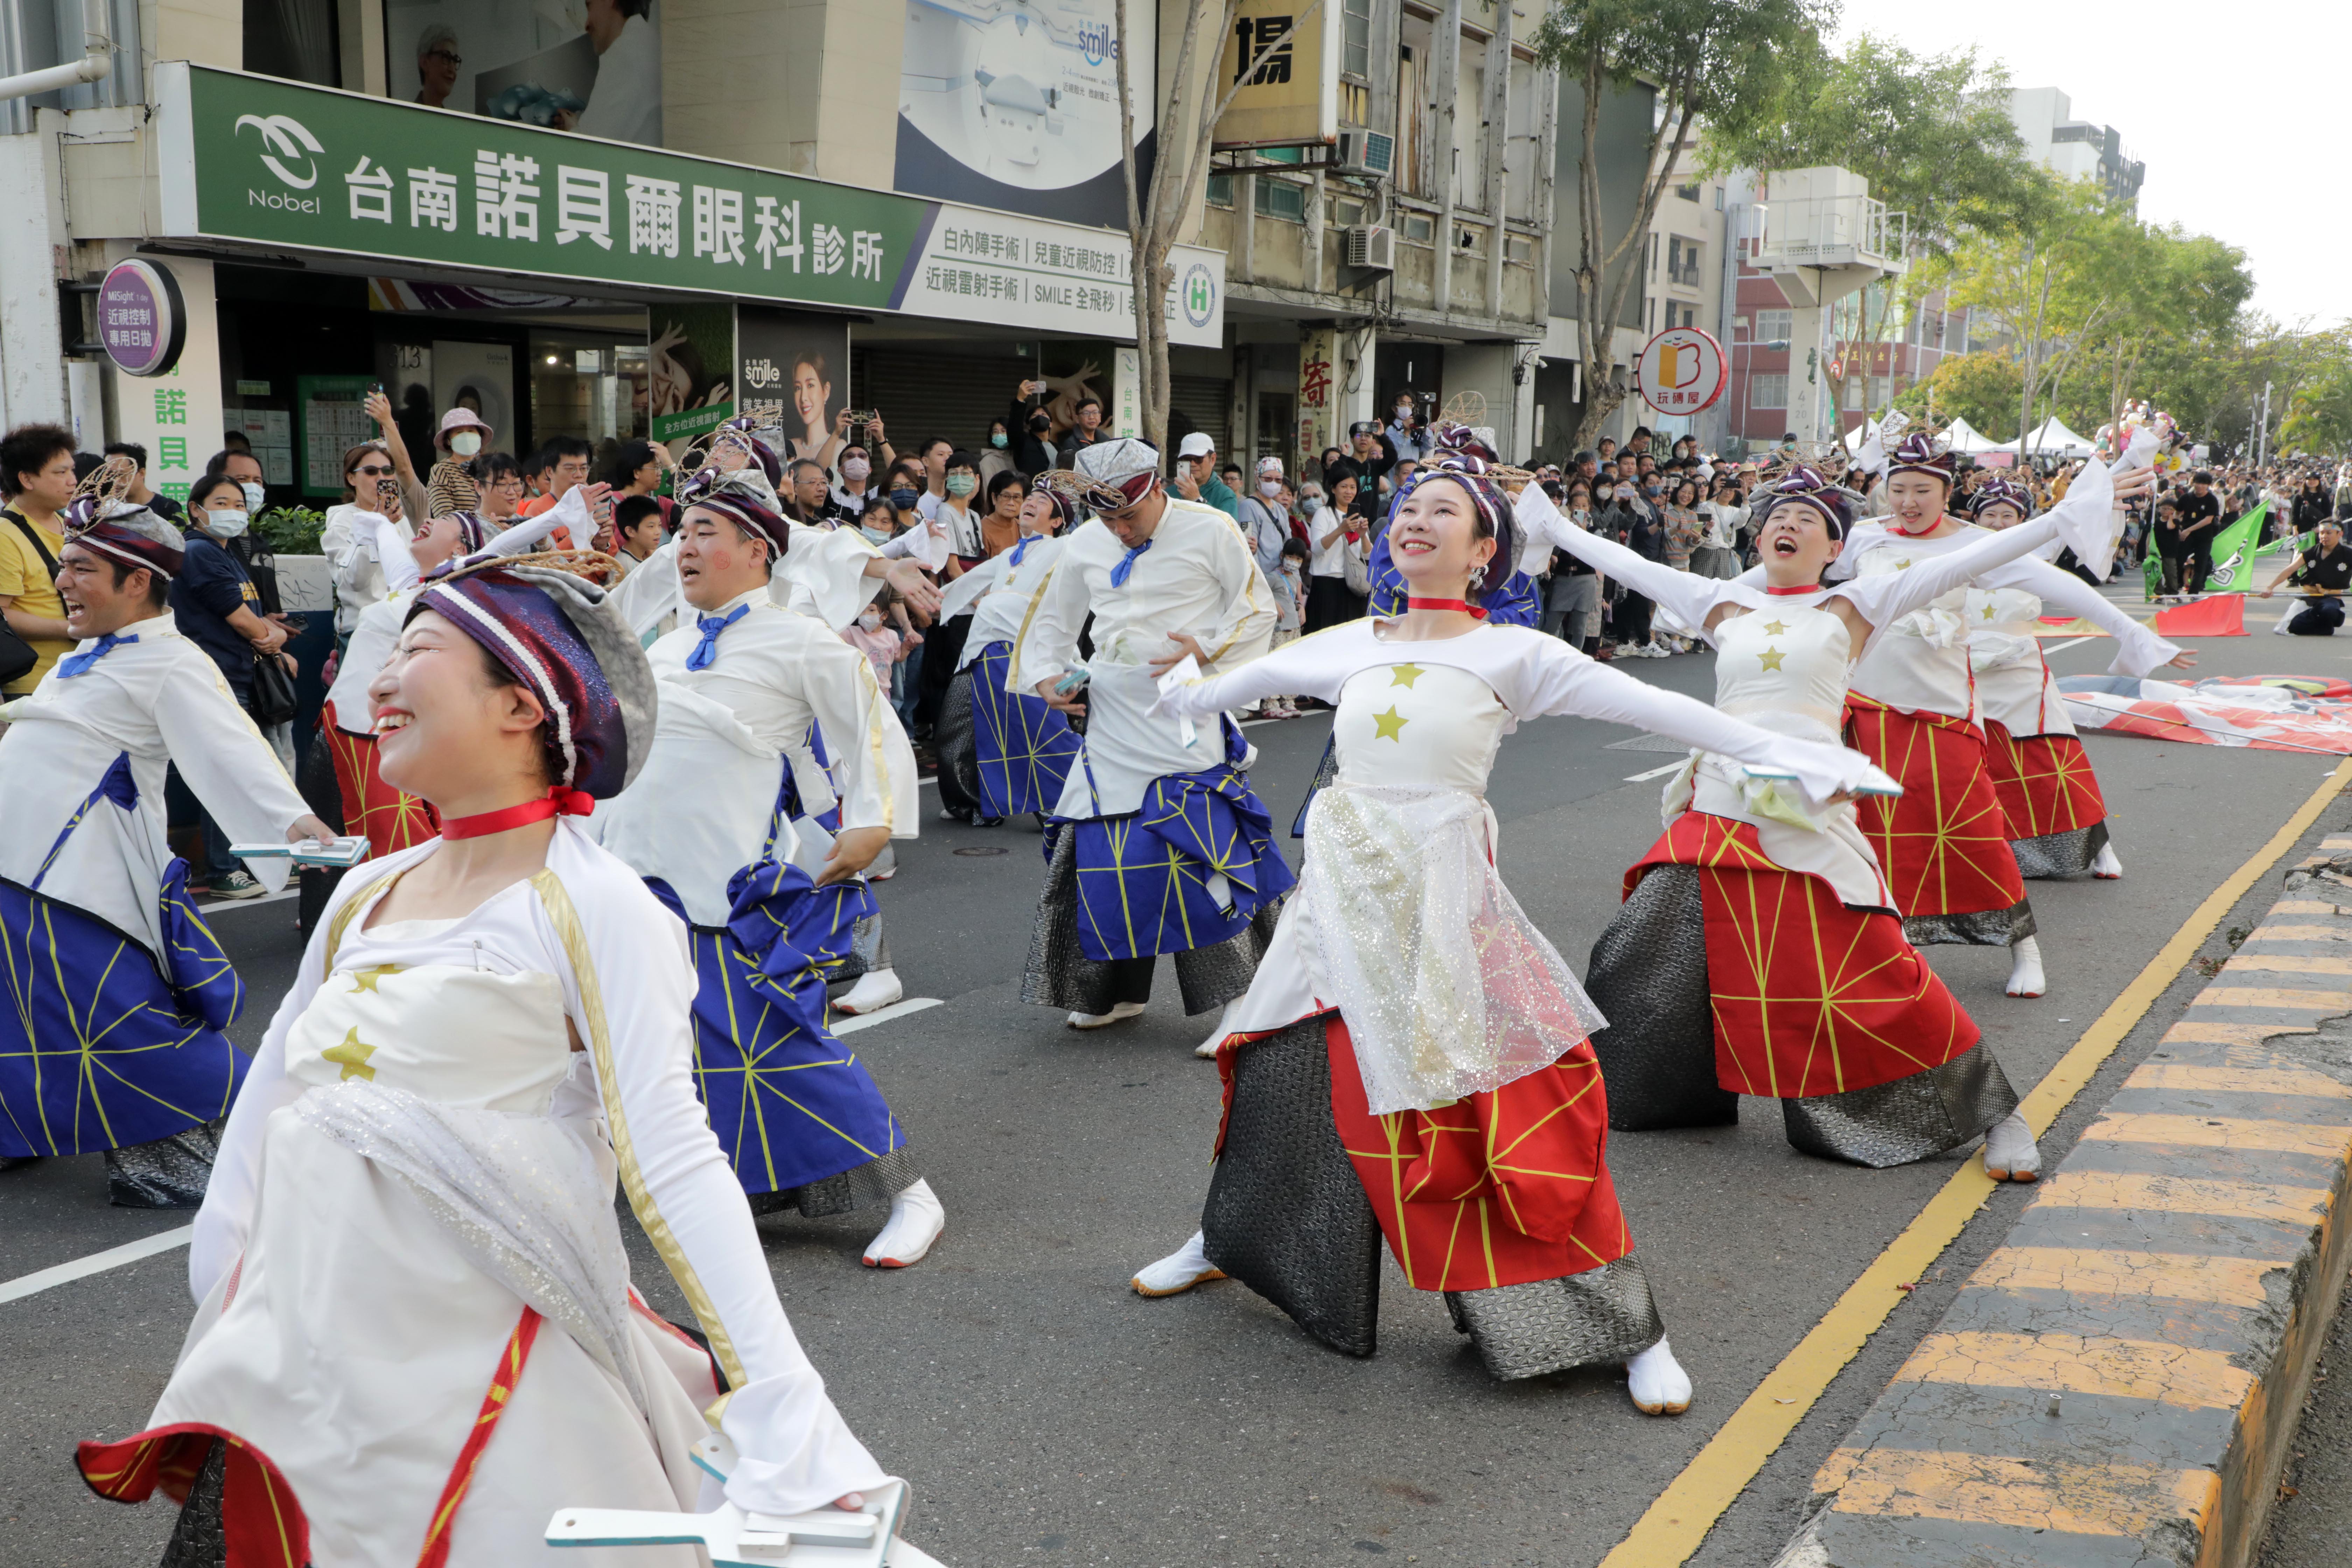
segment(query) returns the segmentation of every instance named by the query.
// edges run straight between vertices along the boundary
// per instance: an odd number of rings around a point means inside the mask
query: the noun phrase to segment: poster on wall
[[[388,95],[395,100],[630,142],[658,146],[662,141],[661,45],[657,0],[384,0]]]
[[[1116,0],[908,0],[896,156],[896,189],[1072,223],[1125,228],[1128,219],[1120,138],[1117,58],[1125,47],[1132,89],[1139,183],[1150,178],[1155,53],[1148,24],[1129,40],[1118,37]]]
[[[517,426],[514,399],[514,349],[510,344],[436,340],[431,347],[435,407],[443,413],[463,406],[492,427],[489,448],[520,453],[521,432]]]
[[[745,304],[737,309],[737,387],[741,412],[757,416],[762,427],[781,427],[784,436],[783,460],[809,458],[833,468],[845,441],[839,432],[839,416],[849,405],[849,331],[845,317]]]
[[[299,422],[299,443],[302,457],[301,488],[304,496],[343,499],[344,483],[343,455],[351,447],[379,437],[376,426],[364,412],[364,398],[381,384],[373,375],[302,375],[297,378],[297,410]]]
[[[682,456],[681,440],[695,445],[736,412],[736,308],[731,302],[657,302],[646,310],[650,339],[649,435]]]

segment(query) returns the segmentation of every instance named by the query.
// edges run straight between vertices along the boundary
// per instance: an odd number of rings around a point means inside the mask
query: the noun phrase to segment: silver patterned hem
[[[1788,1141],[1801,1152],[1882,1170],[1948,1152],[1982,1135],[2018,1108],[2018,1096],[1987,1046],[1981,1039],[1969,1050],[1940,1066],[1886,1083],[1832,1095],[1782,1100]]]
[[[1234,1056],[1233,1098],[1223,1144],[1202,1214],[1203,1246],[1210,1261],[1281,1310],[1313,1338],[1346,1354],[1369,1357],[1376,1348],[1382,1230],[1333,1121],[1325,1015],[1317,1015],[1241,1049]],[[1490,1373],[1499,1380],[1518,1379],[1591,1363],[1622,1362],[1658,1342],[1665,1333],[1641,1265],[1632,1255],[1574,1275],[1489,1289],[1443,1293],[1454,1328],[1471,1336]]]
[[[1719,1086],[1699,869],[1690,866],[1664,863],[1648,870],[1594,945],[1588,966],[1587,991],[1611,1026],[1595,1033],[1591,1040],[1602,1071],[1612,1130],[1645,1131],[1735,1124],[1740,1096]]]
[[[226,1441],[216,1436],[209,1439],[206,1454],[192,1481],[158,1568],[227,1568],[228,1557],[224,1517]]]
[[[956,673],[947,688],[933,731],[932,746],[938,767],[938,779],[942,806],[976,820],[982,810],[972,693],[974,665]]]
[[[2085,875],[2111,837],[2104,817],[2087,827],[2011,841],[2021,876],[2029,879],[2054,879]]]
[[[835,1174],[790,1189],[749,1194],[748,1202],[755,1217],[793,1211],[806,1218],[826,1217],[864,1208],[887,1207],[898,1194],[922,1178],[922,1172],[909,1148],[904,1145],[887,1153]]]
[[[106,1151],[110,1203],[115,1206],[152,1209],[192,1209],[201,1206],[218,1151],[220,1121],[203,1123],[182,1133],[136,1145]]]
[[[2015,905],[2004,910],[1903,918],[1904,937],[1915,947],[1945,944],[2012,946],[2021,940],[2037,934],[2038,929],[2029,899],[2022,899]]]
[[[1107,1014],[1123,996],[1117,967],[1125,961],[1101,961],[1087,957],[1080,944],[1077,920],[1076,833],[1063,832],[1056,837],[1032,933],[1021,992],[1022,1002],[1057,1009],[1096,1015]],[[1188,1016],[1211,1012],[1247,992],[1262,957],[1271,942],[1284,900],[1276,898],[1259,906],[1247,927],[1223,942],[1172,953],[1183,1009]]]
[[[1575,1275],[1488,1289],[1444,1293],[1456,1331],[1471,1336],[1489,1373],[1499,1381],[1514,1381],[1593,1363],[1622,1363],[1664,1340],[1666,1331],[1639,1256],[1632,1253]]]

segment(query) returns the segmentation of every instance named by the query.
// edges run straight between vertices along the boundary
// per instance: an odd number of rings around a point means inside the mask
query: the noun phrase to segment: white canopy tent
[[[2021,451],[2030,457],[2047,458],[2081,458],[2092,456],[2095,449],[2091,441],[2073,432],[2054,414],[2030,433],[2022,443],[2012,442],[1993,449]]]
[[[1965,419],[1956,417],[1946,431],[1951,450],[1967,456],[1990,450],[2000,449],[1996,443],[1969,424]]]

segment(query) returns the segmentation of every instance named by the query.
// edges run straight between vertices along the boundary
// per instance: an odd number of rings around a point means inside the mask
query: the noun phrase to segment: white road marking
[[[2075,647],[2095,640],[2101,640],[2093,637],[2083,637],[2046,647],[2042,649],[2044,656]]]
[[[207,916],[235,908],[266,905],[299,897],[299,887],[290,883],[284,890],[239,900],[214,899],[207,901],[203,894],[197,894],[197,910],[200,914]]]
[[[0,1284],[0,1303],[18,1300],[74,1280],[112,1269],[149,1257],[187,1245],[193,1234],[193,1226],[185,1226],[27,1275]]]
[[[1685,764],[1685,761],[1680,760],[1656,768],[1625,777],[1624,782],[1630,783],[1643,782],[1679,771]]]
[[[829,1025],[832,1033],[837,1036],[866,1028],[877,1025],[941,1005],[941,998],[907,998],[869,1014],[840,1016],[839,1021]]]

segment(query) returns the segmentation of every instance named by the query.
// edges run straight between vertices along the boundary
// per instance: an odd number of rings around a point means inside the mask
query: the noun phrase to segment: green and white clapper
[[[560,1510],[551,1519],[544,1539],[552,1547],[689,1544],[703,1546],[715,1568],[944,1568],[938,1561],[898,1536],[910,1500],[906,1482],[894,1479],[866,1493],[863,1510],[853,1511],[828,1507],[784,1517],[749,1513],[730,1502],[711,1512],[695,1513],[581,1508]],[[697,1465],[722,1482],[733,1467],[734,1448],[723,1434],[715,1432],[697,1445],[692,1455]]]

